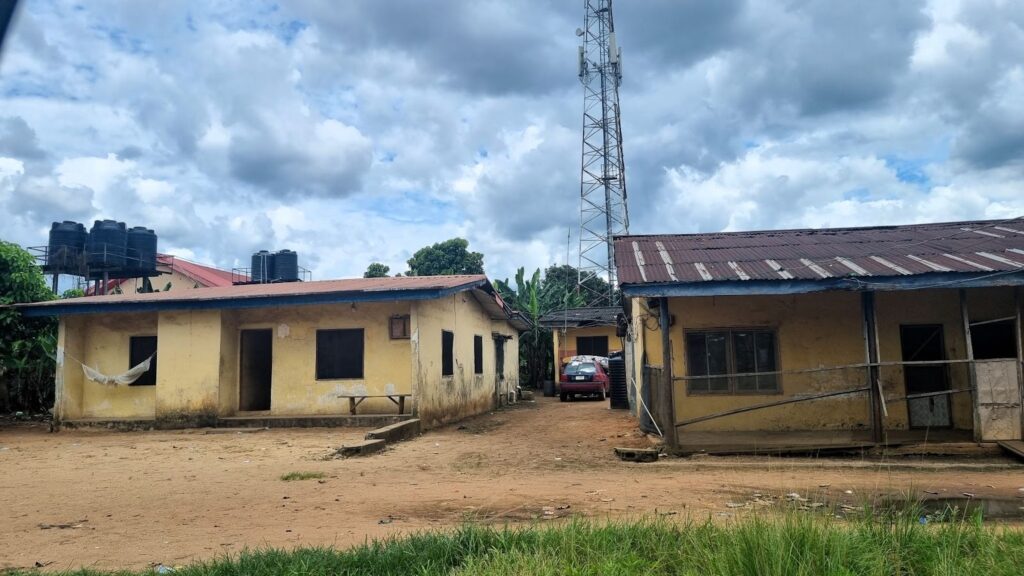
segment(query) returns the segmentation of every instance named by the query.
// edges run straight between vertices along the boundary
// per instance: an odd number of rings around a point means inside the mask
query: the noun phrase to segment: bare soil
[[[458,525],[464,522],[523,523],[570,517],[621,518],[661,515],[679,519],[732,518],[748,513],[754,493],[777,496],[797,492],[811,501],[861,503],[870,499],[902,494],[1010,498],[1024,497],[1024,474],[1014,461],[998,457],[908,459],[724,457],[665,458],[650,464],[623,463],[613,455],[614,446],[647,447],[651,442],[636,430],[634,420],[622,411],[609,411],[607,402],[569,402],[542,398],[526,403],[433,431],[368,458],[330,459],[336,447],[361,439],[366,430],[338,429],[211,430],[132,432],[80,430],[49,433],[43,425],[18,425],[0,429],[0,568],[42,566],[49,570],[89,567],[110,569],[182,564],[260,546],[351,545],[389,535]],[[281,476],[291,472],[320,472],[325,477],[283,482]]]

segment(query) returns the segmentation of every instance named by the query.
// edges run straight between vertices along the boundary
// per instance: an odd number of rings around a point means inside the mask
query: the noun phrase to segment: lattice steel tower
[[[599,277],[608,280],[610,289],[597,295],[596,305],[614,305],[617,280],[614,258],[613,236],[628,233],[629,226],[618,92],[622,77],[621,50],[616,43],[611,0],[585,0],[585,24],[576,33],[584,40],[579,49],[579,75],[584,91],[581,179],[581,208],[579,250],[579,285],[581,290],[592,290],[587,284],[588,279]]]

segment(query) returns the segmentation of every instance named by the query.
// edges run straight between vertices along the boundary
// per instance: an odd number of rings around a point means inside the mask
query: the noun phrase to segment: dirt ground
[[[975,495],[1008,498],[1024,497],[1024,474],[1017,463],[1000,457],[907,459],[721,457],[664,458],[649,465],[621,462],[613,454],[613,446],[648,446],[648,440],[636,431],[634,419],[599,402],[560,402],[543,398],[437,430],[369,457],[342,460],[327,458],[340,445],[360,439],[365,430],[333,429],[215,430],[128,432],[81,430],[50,433],[39,425],[0,428],[0,568],[42,565],[52,571],[83,566],[99,568],[141,568],[158,563],[176,565],[260,546],[351,545],[390,534],[452,526],[468,521],[499,523],[533,522],[565,517],[614,518],[662,515],[677,519],[731,518],[751,512],[737,507],[756,493],[780,495],[796,492],[811,500],[859,502],[883,494]],[[279,478],[288,472],[323,472],[325,478],[285,482]]]

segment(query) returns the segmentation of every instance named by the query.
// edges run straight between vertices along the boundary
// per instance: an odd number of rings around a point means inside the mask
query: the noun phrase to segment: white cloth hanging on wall
[[[111,376],[105,375],[94,369],[82,363],[83,372],[88,379],[106,385],[129,385],[133,383],[137,380],[150,369],[152,359],[154,355],[150,355],[144,361],[121,374]]]

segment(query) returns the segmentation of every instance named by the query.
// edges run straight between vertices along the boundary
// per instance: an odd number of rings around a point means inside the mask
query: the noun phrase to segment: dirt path
[[[324,460],[340,444],[361,438],[363,430],[327,429],[290,429],[249,432],[200,431],[123,433],[100,431],[66,431],[53,435],[40,428],[0,429],[0,567],[29,567],[38,562],[53,570],[85,566],[100,568],[141,568],[156,562],[172,565],[260,546],[350,545],[388,534],[456,525],[464,521],[519,522],[550,516],[621,517],[673,513],[675,517],[727,517],[745,512],[726,506],[755,492],[783,494],[795,491],[815,499],[857,500],[885,493],[933,491],[954,496],[967,491],[981,496],[1018,497],[1024,484],[1024,473],[1004,459],[876,461],[781,458],[666,458],[651,464],[624,464],[611,454],[615,445],[644,446],[648,441],[636,433],[633,419],[598,402],[561,403],[544,399],[436,431],[366,459]],[[284,482],[279,477],[294,471],[323,472],[325,479]]]

